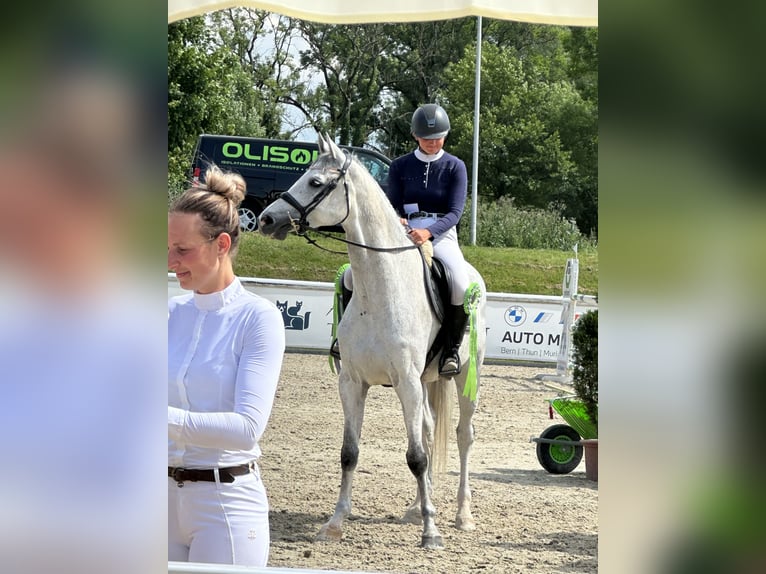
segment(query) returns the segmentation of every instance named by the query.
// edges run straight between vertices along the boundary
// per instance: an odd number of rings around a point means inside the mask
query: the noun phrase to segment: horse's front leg
[[[423,434],[423,394],[419,378],[414,378],[412,383],[403,382],[396,388],[402,405],[404,417],[408,438],[408,447],[406,455],[407,464],[417,481],[421,515],[423,526],[421,545],[426,548],[443,548],[443,541],[435,522],[435,516],[436,512],[431,500],[431,483],[429,473],[429,457],[424,447]]]
[[[471,493],[469,485],[469,460],[474,438],[474,431],[472,420],[478,401],[472,401],[467,397],[463,396],[463,388],[465,376],[461,376],[462,380],[457,382],[459,407],[459,420],[457,428],[457,439],[460,462],[460,475],[458,491],[457,509],[455,525],[459,530],[468,531],[475,530],[476,526],[471,510]]]
[[[321,528],[316,538],[319,541],[340,541],[342,537],[342,523],[351,510],[351,500],[353,476],[358,460],[359,442],[363,420],[365,402],[369,386],[365,383],[355,382],[349,376],[345,376],[342,368],[339,379],[340,394],[344,415],[344,425],[343,442],[341,450],[341,463],[342,475],[340,492],[333,516]]]

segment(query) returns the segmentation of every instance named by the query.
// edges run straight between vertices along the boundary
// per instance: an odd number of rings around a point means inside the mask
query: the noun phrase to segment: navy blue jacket
[[[420,211],[432,212],[446,214],[432,225],[427,228],[435,238],[456,226],[463,212],[467,196],[467,173],[464,161],[446,152],[437,160],[429,163],[423,162],[416,157],[413,151],[394,160],[391,165],[388,177],[387,194],[391,203],[399,215],[404,217],[404,204],[417,203]]]

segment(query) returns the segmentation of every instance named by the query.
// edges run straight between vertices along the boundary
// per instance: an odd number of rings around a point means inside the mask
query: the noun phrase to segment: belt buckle
[[[180,467],[175,467],[172,473],[171,478],[176,481],[179,488],[183,487],[184,483],[181,477],[181,475],[185,469],[184,469]]]

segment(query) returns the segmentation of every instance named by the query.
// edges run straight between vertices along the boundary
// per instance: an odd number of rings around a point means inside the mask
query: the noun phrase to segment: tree
[[[214,42],[218,49],[230,52],[235,56],[243,73],[248,77],[250,93],[260,101],[261,123],[267,137],[279,137],[284,119],[283,104],[287,103],[286,98],[296,84],[300,83],[300,68],[294,60],[294,47],[297,31],[292,20],[287,17],[260,10],[239,8],[222,10],[209,14],[210,27],[214,34]]]
[[[573,129],[565,135],[580,173],[581,185],[579,197],[581,201],[581,210],[576,217],[581,230],[598,234],[597,203],[598,191],[598,28],[573,28],[565,44],[569,54],[568,74],[575,87],[582,96],[584,105],[576,113],[572,113],[570,125]]]
[[[598,427],[598,309],[585,312],[575,324],[572,333],[572,361],[573,365],[572,374],[574,390],[585,406],[586,411],[592,423]]]
[[[570,29],[570,34],[565,43],[570,56],[569,61],[568,72],[578,90],[586,101],[598,105],[598,28],[588,28],[574,27]]]
[[[263,101],[253,87],[252,77],[242,67],[235,53],[225,47],[215,44],[213,36],[203,17],[195,17],[168,25],[168,157],[169,167],[168,180],[169,190],[176,192],[185,186],[194,145],[199,135],[203,133],[218,133],[260,136],[266,134],[262,122],[265,112]]]
[[[596,126],[582,97],[565,75],[565,67],[546,65],[547,60],[532,61],[520,57],[516,47],[500,47],[488,42],[482,45],[482,69],[479,182],[479,195],[488,199],[503,197],[514,198],[515,205],[560,209],[563,215],[588,225],[596,216],[585,208],[593,209],[596,205],[588,199],[593,184],[584,173],[593,168],[586,163],[592,158],[578,155],[578,148],[584,139],[594,137]],[[470,166],[472,160],[475,57],[475,50],[471,46],[459,62],[448,67],[445,75],[448,82],[444,93],[447,110],[452,120],[450,148]],[[550,61],[565,63],[566,57],[560,55]]]
[[[395,68],[394,76],[387,86],[386,101],[382,103],[379,138],[385,140],[388,154],[393,157],[412,149],[413,141],[410,131],[411,116],[419,105],[426,103],[439,103],[447,83],[444,72],[448,65],[458,60],[476,37],[476,17],[449,20],[393,25],[390,30],[397,49],[391,54]]]
[[[412,141],[409,131],[410,116],[419,104],[434,101],[444,84],[443,69],[460,55],[475,33],[473,19],[465,19],[409,24],[328,25],[297,21],[296,26],[308,46],[301,53],[301,67],[313,72],[314,85],[303,83],[293,89],[289,102],[311,117],[314,124],[333,133],[342,144],[371,145],[393,156],[411,147]]]
[[[492,198],[504,196],[515,197],[517,204],[545,207],[561,184],[566,181],[573,168],[568,152],[561,146],[560,134],[546,121],[551,115],[550,103],[554,99],[563,99],[565,87],[537,81],[526,72],[520,61],[507,50],[485,43],[482,52],[482,77],[480,145],[481,195]],[[472,145],[474,96],[473,87],[475,53],[471,47],[459,62],[448,69],[446,74],[449,81],[445,94],[452,123],[450,147],[470,164]]]
[[[386,54],[390,51],[392,43],[385,31],[386,24],[352,25],[328,25],[298,20],[298,28],[308,45],[307,49],[301,51],[300,60],[302,66],[316,70],[321,81],[313,86],[306,86],[295,95],[301,97],[306,108],[311,110],[315,123],[333,133],[341,144],[362,146],[377,126],[374,111],[379,101],[386,73]]]

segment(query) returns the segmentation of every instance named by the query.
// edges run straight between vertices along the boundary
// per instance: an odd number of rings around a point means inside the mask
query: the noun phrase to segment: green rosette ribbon
[[[463,305],[464,311],[469,317],[469,361],[467,377],[463,392],[463,396],[469,397],[471,401],[475,401],[477,396],[477,373],[478,335],[476,325],[476,315],[478,306],[481,296],[481,289],[478,283],[474,282],[469,285],[465,293]]]

